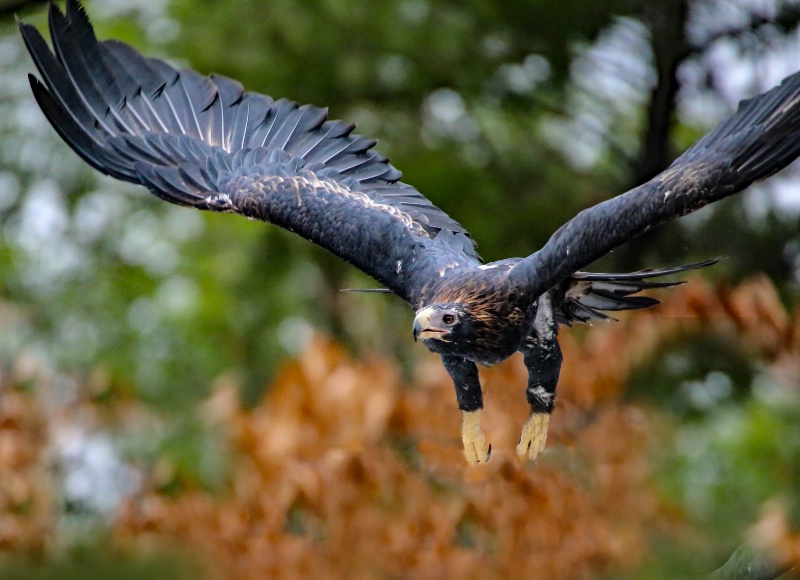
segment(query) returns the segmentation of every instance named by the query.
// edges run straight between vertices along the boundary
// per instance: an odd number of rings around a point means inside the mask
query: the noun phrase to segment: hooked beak
[[[447,332],[448,331],[431,326],[431,319],[435,312],[432,308],[428,307],[420,311],[416,316],[413,323],[413,335],[415,341],[438,337]]]

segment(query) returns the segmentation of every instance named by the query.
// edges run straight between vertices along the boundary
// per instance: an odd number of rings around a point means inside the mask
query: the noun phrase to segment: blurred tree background
[[[119,506],[153,489],[162,499],[200,490],[212,496],[230,491],[242,450],[208,414],[208,401],[234,387],[246,412],[258,413],[289,358],[307,352],[316,332],[332,337],[358,360],[379,357],[401,373],[400,384],[418,384],[431,358],[410,340],[410,311],[394,297],[340,293],[340,288],[373,286],[368,278],[298,237],[258,223],[167,206],[141,189],[93,173],[58,139],[31,98],[25,74],[33,69],[13,23],[12,10],[41,28],[47,25],[43,3],[0,1],[0,358],[0,400],[37,400],[36,420],[16,422],[50,443],[38,477],[53,515],[32,532],[42,543],[22,549],[35,562],[68,557],[51,572],[66,577],[85,560],[102,571],[119,536]],[[767,89],[800,67],[800,2],[772,0],[569,0],[560,2],[409,0],[229,0],[93,0],[86,5],[100,38],[116,37],[177,64],[237,78],[250,90],[329,107],[331,117],[353,121],[420,191],[468,228],[486,260],[530,254],[576,212],[650,178],[746,98]],[[738,322],[726,332],[680,334],[630,365],[618,387],[609,387],[616,405],[645,410],[652,431],[646,452],[658,500],[673,510],[624,573],[631,578],[675,577],[674,570],[710,571],[735,548],[766,505],[783,505],[790,521],[800,523],[800,374],[773,372],[777,354],[754,354]],[[795,334],[800,280],[800,177],[796,166],[746,193],[647,234],[593,265],[597,271],[677,265],[721,255],[727,259],[701,274],[717,284],[721,295],[758,273],[767,275],[780,297],[769,312],[784,311],[788,359],[800,360]],[[419,450],[424,441],[388,419],[384,443],[405,468],[417,474],[432,471],[437,461]],[[466,509],[453,533],[466,548],[481,549],[479,517]],[[287,503],[285,529],[303,535],[312,495]],[[150,553],[122,555],[135,578],[151,574],[160,557]],[[450,388],[442,381],[442,416],[458,416]],[[565,330],[566,339],[588,344],[599,328]],[[586,422],[602,411],[603,397],[579,404]],[[733,320],[782,319],[755,308]],[[455,473],[436,485],[469,485],[469,475]],[[662,537],[678,530],[678,536],[702,539],[703,548]],[[579,476],[555,446],[556,469]],[[5,508],[36,513],[36,501],[25,499]],[[514,475],[537,486],[538,465]],[[618,567],[598,563],[595,573],[622,577]],[[170,560],[171,578],[192,568]],[[565,366],[580,374],[583,360],[565,358]],[[513,394],[523,409],[522,378]],[[457,422],[445,436],[457,443]]]

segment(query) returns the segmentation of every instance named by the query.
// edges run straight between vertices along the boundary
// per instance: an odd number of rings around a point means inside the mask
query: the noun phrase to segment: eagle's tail
[[[595,320],[615,320],[604,312],[646,308],[661,303],[658,299],[648,296],[639,296],[633,295],[648,289],[673,287],[684,283],[684,281],[650,281],[651,278],[657,278],[709,266],[716,263],[720,260],[717,258],[679,267],[660,269],[647,269],[629,273],[599,273],[577,272],[563,282],[551,291],[551,296],[558,323],[569,325],[575,322],[589,323]]]

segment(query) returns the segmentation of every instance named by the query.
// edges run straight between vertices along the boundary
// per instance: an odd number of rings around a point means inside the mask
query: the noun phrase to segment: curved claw
[[[523,428],[516,451],[518,456],[524,460],[535,460],[539,454],[544,451],[546,443],[550,415],[547,413],[540,413],[534,412],[530,416]]]
[[[487,448],[485,434],[482,429],[480,416],[481,410],[474,411],[462,411],[462,439],[465,453],[468,463],[472,464],[485,463],[490,460],[492,448],[490,443]]]

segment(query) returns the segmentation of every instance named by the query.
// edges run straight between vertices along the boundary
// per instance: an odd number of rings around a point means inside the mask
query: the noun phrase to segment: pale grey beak
[[[445,333],[445,330],[437,328],[431,326],[431,318],[434,316],[435,312],[430,306],[419,311],[414,320],[413,325],[413,332],[414,340],[430,338]]]

